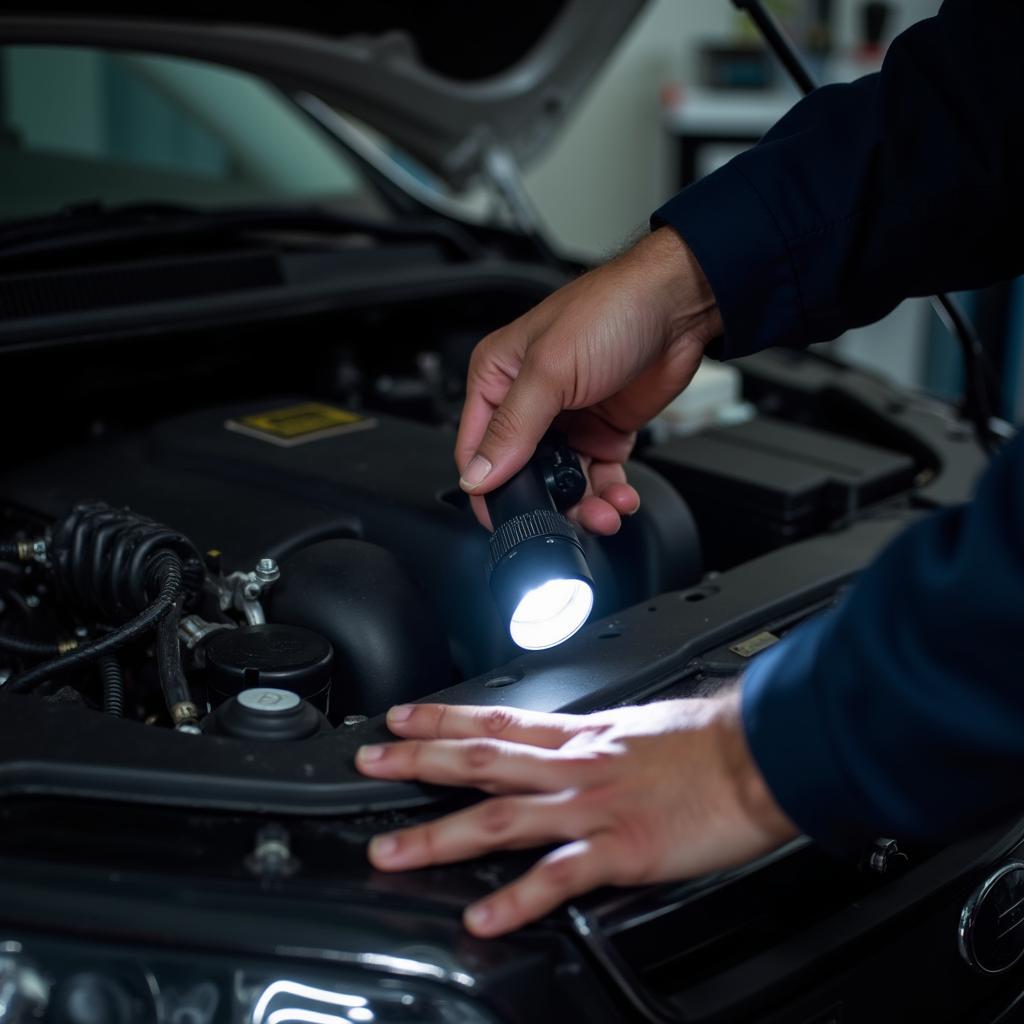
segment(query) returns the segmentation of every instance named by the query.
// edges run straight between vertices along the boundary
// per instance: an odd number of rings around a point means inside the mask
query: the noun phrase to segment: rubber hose
[[[184,602],[184,594],[179,594],[175,600],[172,610],[161,621],[157,629],[156,652],[158,675],[168,709],[172,712],[176,705],[192,702],[188,684],[182,668],[178,630],[181,610]]]
[[[92,662],[104,655],[113,653],[136,641],[149,632],[174,610],[176,600],[182,589],[182,568],[179,558],[168,553],[154,565],[151,575],[159,579],[159,597],[141,613],[101,639],[77,649],[58,659],[40,664],[7,681],[0,689],[0,693],[29,693],[45,680]]]
[[[39,642],[0,634],[0,651],[30,657],[47,657],[52,658],[58,656],[62,653],[58,644]]]

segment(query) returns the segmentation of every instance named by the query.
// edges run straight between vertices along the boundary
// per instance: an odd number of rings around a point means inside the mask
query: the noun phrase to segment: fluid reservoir
[[[209,641],[206,651],[208,696],[211,706],[215,707],[244,691],[264,687],[291,692],[304,699],[325,714],[329,713],[333,652],[331,644],[320,634],[301,627],[274,623],[244,626],[219,633]]]

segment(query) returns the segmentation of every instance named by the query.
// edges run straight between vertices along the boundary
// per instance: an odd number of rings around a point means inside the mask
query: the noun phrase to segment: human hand
[[[500,850],[562,843],[520,878],[465,910],[465,927],[482,938],[504,934],[544,915],[562,902],[601,885],[632,885],[692,877],[745,862],[777,847],[798,833],[770,794],[748,750],[742,728],[738,688],[725,695],[702,700],[676,700],[585,715],[547,714],[510,709],[421,704],[391,708],[387,724],[404,741],[359,749],[355,763],[362,773],[377,778],[477,787],[494,797],[426,824],[375,837],[368,848],[371,864],[381,871],[396,871],[454,862]]]
[[[623,465],[632,449],[637,431],[684,389],[696,372],[706,344],[721,333],[722,326],[711,289],[693,254],[674,230],[663,226],[620,257],[566,285],[511,324],[485,337],[474,351],[469,368],[466,398],[456,445],[456,460],[477,516],[484,525],[491,526],[482,496],[507,480],[527,462],[539,441],[555,420],[579,455],[590,482],[585,497],[568,515],[595,534],[613,534],[621,527],[621,515],[636,512],[640,496],[626,481]]]

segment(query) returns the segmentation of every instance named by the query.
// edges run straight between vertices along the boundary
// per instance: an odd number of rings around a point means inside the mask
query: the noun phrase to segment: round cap
[[[268,714],[292,710],[301,704],[301,699],[297,694],[284,690],[272,688],[256,688],[243,691],[237,695],[238,702],[245,708],[255,711]]]
[[[276,688],[261,687],[246,690],[223,703],[211,717],[214,732],[240,739],[269,740],[300,740],[314,735],[326,725],[327,720],[317,709],[294,693]]]
[[[206,648],[207,680],[212,704],[216,704],[244,690],[269,689],[285,690],[311,701],[326,711],[333,664],[333,651],[330,643],[318,633],[299,627],[275,623],[243,626],[219,632],[209,640]]]

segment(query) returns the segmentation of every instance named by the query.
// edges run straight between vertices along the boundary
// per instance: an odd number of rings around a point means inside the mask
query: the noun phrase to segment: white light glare
[[[517,606],[510,623],[510,635],[517,645],[528,650],[546,649],[562,643],[578,631],[587,620],[593,606],[593,589],[586,581],[575,579],[553,579],[526,593]]]
[[[344,1008],[354,1008],[365,1007],[368,1001],[365,997],[331,991],[289,980],[281,979],[270,984],[261,994],[253,1010],[251,1018],[252,1024],[280,1024],[292,1018],[279,1016],[283,1011],[277,1011],[267,1016],[267,1012],[273,999],[278,995],[285,994]],[[326,1021],[317,1021],[316,1024],[331,1024],[340,1019],[337,1015],[333,1015],[333,1019]],[[314,1013],[317,1011],[295,1010],[288,1008],[287,1013]],[[312,1020],[312,1018],[298,1016],[295,1020]]]

